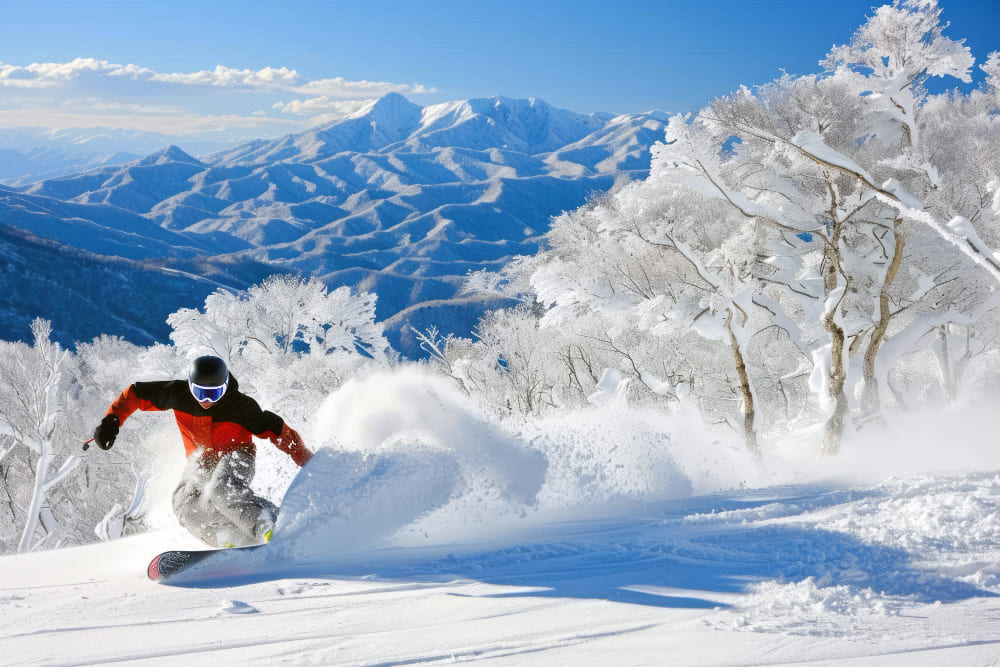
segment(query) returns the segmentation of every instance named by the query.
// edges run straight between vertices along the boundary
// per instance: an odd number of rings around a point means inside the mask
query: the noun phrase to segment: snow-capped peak
[[[391,144],[404,140],[418,124],[422,108],[396,93],[389,93],[354,113],[316,128],[291,139],[300,152],[300,156],[309,159],[332,155],[344,151],[377,151]],[[257,162],[266,157],[288,159],[295,156],[291,154],[285,140],[279,140],[254,153]]]
[[[402,125],[409,122],[415,114],[419,115],[422,109],[419,105],[413,103],[400,94],[396,93],[388,93],[341,120],[335,121],[328,125],[335,125],[350,119],[365,119],[370,121],[384,124],[389,126]]]
[[[194,166],[205,167],[205,164],[185,152],[173,144],[144,158],[136,163],[140,166],[147,166],[162,165],[173,162],[187,164]]]
[[[282,161],[313,161],[347,151],[359,153],[394,150],[425,153],[444,148],[463,148],[477,151],[503,149],[534,155],[552,152],[580,141],[605,127],[613,116],[606,114],[584,115],[554,107],[539,98],[515,99],[498,96],[449,102],[422,107],[397,93],[389,93],[352,114],[299,134],[260,144],[247,151],[247,147],[214,156],[221,163],[266,164]]]
[[[548,152],[579,140],[603,126],[605,121],[596,115],[586,116],[555,108],[539,98],[513,99],[500,96],[452,102],[426,107],[423,111],[419,127],[411,137],[415,146],[428,148],[459,145],[477,149],[505,147],[531,154]]]

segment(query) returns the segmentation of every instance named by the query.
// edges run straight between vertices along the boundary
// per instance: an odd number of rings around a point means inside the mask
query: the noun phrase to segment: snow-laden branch
[[[953,244],[968,257],[991,273],[996,280],[1000,283],[1000,264],[995,253],[982,242],[966,218],[957,217],[946,224],[924,208],[922,201],[903,187],[896,179],[890,179],[881,185],[876,184],[870,175],[853,161],[826,145],[815,132],[799,132],[788,144],[796,149],[800,154],[824,167],[832,169],[858,180],[871,190],[880,201],[896,209],[905,218],[925,224],[947,241]]]
[[[72,473],[81,461],[80,457],[76,455],[70,455],[63,463],[57,472],[43,483],[41,490],[43,494],[47,494],[56,486]]]

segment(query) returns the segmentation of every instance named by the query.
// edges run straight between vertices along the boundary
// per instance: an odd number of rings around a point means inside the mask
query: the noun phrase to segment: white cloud
[[[351,98],[367,98],[380,97],[391,92],[406,94],[425,94],[437,92],[435,88],[429,88],[419,84],[395,84],[387,82],[353,81],[348,81],[340,77],[311,81],[290,89],[291,92],[318,97]]]
[[[184,109],[178,106],[129,103],[102,100],[95,97],[81,99],[66,99],[59,104],[65,108],[71,108],[78,112],[86,111],[91,112],[133,113],[148,114],[184,114]]]
[[[332,99],[326,96],[322,96],[303,100],[294,100],[290,102],[276,102],[271,108],[289,114],[312,116],[318,114],[324,114],[336,116],[344,116],[355,112],[371,103],[372,99],[350,100],[342,100]]]
[[[79,58],[69,63],[36,63],[26,66],[18,66],[0,63],[0,86],[24,88],[37,88],[54,87],[72,80],[83,73],[103,71],[107,72],[120,67],[103,61]]]
[[[285,91],[301,84],[305,79],[295,71],[287,68],[275,68],[267,67],[257,71],[244,69],[234,69],[220,65],[211,71],[202,71],[193,73],[153,74],[149,79],[156,81],[189,85],[198,85],[229,88],[240,88]]]
[[[350,81],[340,77],[316,80],[308,80],[296,71],[285,67],[278,68],[268,67],[259,70],[237,69],[219,65],[215,69],[188,73],[163,73],[133,64],[122,65],[92,58],[78,58],[68,63],[35,63],[25,66],[0,63],[0,86],[24,88],[53,88],[90,76],[112,78],[122,81],[142,82],[146,81],[187,86],[203,86],[213,88],[287,92],[318,97],[322,96],[353,99],[377,97],[390,92],[425,94],[437,91],[420,84],[397,84],[389,82]]]
[[[90,127],[105,127],[158,132],[166,134],[181,135],[209,132],[222,132],[251,129],[259,129],[270,134],[301,131],[309,125],[302,121],[284,120],[267,117],[230,114],[214,115],[181,114],[169,115],[81,113],[46,110],[0,110],[0,127],[43,127],[51,129]]]

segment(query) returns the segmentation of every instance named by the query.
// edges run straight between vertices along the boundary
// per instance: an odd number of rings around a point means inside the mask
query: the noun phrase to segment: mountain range
[[[254,138],[250,135],[241,140],[223,136],[219,131],[210,131],[187,135],[171,135],[154,132],[101,127],[54,129],[39,127],[0,128],[0,185],[13,186],[24,186],[48,179],[63,177],[105,166],[122,165],[175,144],[193,155],[202,155],[234,147]]]
[[[518,100],[496,97],[420,107],[398,94],[389,94],[349,117],[274,140],[259,140],[196,158],[173,145],[129,162],[20,186],[0,187],[0,277],[20,265],[39,284],[52,285],[51,306],[32,310],[30,296],[0,296],[0,323],[11,338],[22,338],[35,314],[53,320],[56,334],[67,340],[86,340],[101,333],[115,333],[142,343],[166,339],[165,317],[182,303],[192,308],[217,287],[243,288],[271,273],[284,272],[318,277],[331,286],[349,284],[379,294],[378,317],[386,321],[391,340],[405,353],[414,353],[409,328],[436,325],[443,331],[468,334],[487,302],[461,296],[461,287],[469,271],[502,267],[512,256],[536,253],[552,216],[581,206],[592,194],[609,190],[617,180],[646,177],[652,145],[662,139],[667,117],[661,113],[584,115],[557,109],[538,99]],[[69,277],[82,270],[92,272],[95,284],[86,289],[88,297],[113,292],[105,282],[121,275],[117,288],[129,300],[167,274],[173,285],[170,296],[155,288],[162,312],[143,312],[103,326],[90,315],[76,322],[61,316],[79,305],[57,306],[58,299]],[[45,265],[32,264],[24,258],[30,252],[56,258]],[[91,299],[98,314],[100,299]]]

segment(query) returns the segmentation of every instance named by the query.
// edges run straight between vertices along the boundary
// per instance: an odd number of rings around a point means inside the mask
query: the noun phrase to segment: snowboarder
[[[267,438],[279,449],[287,453],[301,468],[313,454],[304,444],[299,434],[274,413],[262,410],[254,399],[240,392],[237,380],[230,374],[224,360],[215,356],[201,356],[194,360],[187,380],[136,382],[123,391],[114,401],[94,433],[94,442],[105,451],[112,447],[122,425],[136,410],[151,411],[173,410],[186,449],[187,463],[182,479],[173,494],[172,505],[181,525],[207,544],[220,547],[250,545],[270,541],[277,514],[277,506],[251,491],[250,484],[255,472],[256,449],[252,435]]]

